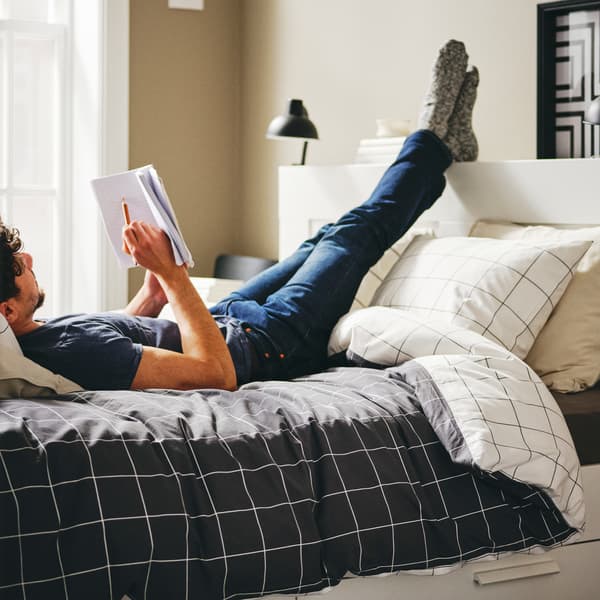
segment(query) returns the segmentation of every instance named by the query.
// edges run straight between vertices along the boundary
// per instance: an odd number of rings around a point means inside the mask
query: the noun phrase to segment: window
[[[72,0],[0,0],[0,209],[4,220],[20,229],[26,248],[34,257],[34,267],[38,280],[47,291],[47,302],[40,315],[54,315],[75,311],[91,311],[115,308],[126,300],[126,275],[118,271],[104,238],[89,182],[92,177],[127,168],[127,127],[128,75],[126,62],[128,38],[128,2],[121,0],[87,0],[83,3]]]
[[[0,98],[0,111],[3,135],[0,150],[0,210],[6,222],[15,224],[20,228],[28,250],[35,256],[36,265],[48,294],[49,304],[46,310],[52,313],[65,303],[69,287],[68,272],[61,263],[66,240],[61,239],[62,224],[68,222],[68,205],[65,201],[65,158],[68,152],[64,128],[68,89],[65,65],[65,50],[67,31],[65,23],[52,22],[60,15],[56,13],[49,14],[49,2],[35,1],[11,0],[0,5],[4,13],[0,22],[0,77],[2,82]]]

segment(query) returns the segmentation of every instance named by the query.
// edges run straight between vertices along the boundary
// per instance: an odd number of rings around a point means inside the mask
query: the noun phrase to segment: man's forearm
[[[135,316],[157,317],[167,301],[164,291],[156,277],[152,272],[146,271],[143,284],[134,297],[123,311],[127,314]]]
[[[143,285],[126,307],[122,311],[132,316],[138,316],[157,317],[165,304],[159,301],[152,295],[148,293]]]
[[[181,337],[183,353],[214,365],[222,373],[223,385],[226,389],[235,389],[236,385],[235,370],[229,350],[219,329],[190,279],[184,266],[171,271],[168,275],[158,275],[159,279],[168,299],[179,327]]]

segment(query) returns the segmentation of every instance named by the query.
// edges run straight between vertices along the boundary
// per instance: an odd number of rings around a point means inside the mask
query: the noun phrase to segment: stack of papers
[[[364,139],[360,141],[355,158],[355,163],[374,163],[389,164],[393,162],[396,158],[406,138],[407,137],[387,137]]]
[[[194,264],[192,256],[184,240],[172,206],[162,182],[155,168],[151,164],[130,171],[93,179],[91,183],[102,215],[106,231],[120,263],[124,267],[136,266],[132,258],[122,250],[122,230],[124,223],[122,204],[126,203],[131,220],[138,220],[154,225],[167,233],[172,245],[175,261],[179,265],[186,264],[192,268]]]

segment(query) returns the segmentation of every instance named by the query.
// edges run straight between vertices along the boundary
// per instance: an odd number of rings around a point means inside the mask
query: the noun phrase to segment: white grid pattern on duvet
[[[457,422],[474,462],[488,472],[503,472],[510,478],[531,483],[545,490],[576,523],[582,508],[582,494],[579,465],[572,438],[555,399],[534,371],[508,351],[479,335],[443,321],[435,320],[402,310],[380,307],[371,307],[348,317],[345,323],[341,323],[335,350],[339,351],[341,346],[348,344],[350,353],[369,363],[390,365],[412,360],[423,366],[442,394],[419,402],[438,433],[449,421],[437,418],[439,403],[444,402],[450,409],[450,417]],[[447,447],[449,453],[460,449]]]
[[[20,573],[5,573],[0,595],[44,584],[59,583],[62,590],[71,589],[72,582],[96,574],[104,576],[106,589],[114,590],[125,567],[143,567],[143,597],[152,594],[156,579],[167,570],[173,581],[184,581],[181,599],[198,592],[198,565],[215,565],[222,580],[221,598],[248,597],[262,593],[301,592],[336,583],[339,577],[322,574],[320,556],[323,545],[333,552],[349,542],[361,550],[355,569],[364,574],[401,569],[428,569],[523,545],[522,536],[495,540],[490,548],[464,547],[468,523],[479,518],[498,537],[504,535],[488,517],[496,512],[515,511],[470,471],[453,466],[432,430],[425,425],[421,412],[402,401],[402,388],[383,371],[343,369],[290,383],[276,382],[247,386],[234,396],[223,395],[218,403],[210,394],[134,393],[72,395],[73,402],[49,401],[6,401],[0,410],[0,429],[9,430],[27,418],[28,431],[36,433],[27,444],[11,446],[8,437],[0,448],[4,484],[0,496],[20,512],[13,532],[6,518],[0,537],[0,549],[17,540],[22,568]],[[88,564],[75,569],[72,554],[65,558],[64,573],[37,572],[31,560],[32,543],[77,530],[89,535]],[[90,499],[76,488],[91,482],[92,512],[69,524],[59,518],[63,508],[56,507],[57,529],[25,531],[21,526],[31,527],[26,499],[32,493],[40,507],[49,489],[60,490],[57,503]],[[151,542],[151,555],[114,558],[118,526],[137,524]],[[298,567],[298,580],[284,587],[272,569],[291,552],[310,561]],[[197,528],[217,527],[221,543],[211,543],[200,556],[190,551],[190,532],[210,531]],[[456,535],[455,551],[439,551],[428,536],[429,528],[448,526]],[[46,457],[46,479],[30,483],[19,470],[42,452]],[[243,592],[234,586],[240,558],[261,575]],[[166,556],[160,523],[165,521],[185,550]],[[406,529],[421,549],[412,559],[396,542]],[[373,566],[374,539],[390,542],[389,558]],[[306,525],[316,506],[328,515],[318,535]],[[562,525],[545,538],[528,538],[528,543],[555,543],[570,532]],[[258,465],[256,454],[246,455],[246,440],[256,436],[265,452]],[[289,533],[282,537],[276,527],[283,510],[294,518]],[[245,514],[256,524],[255,534],[247,535],[236,526]],[[463,492],[463,480],[468,477],[477,491],[468,507]],[[146,449],[159,464],[151,473],[139,450]],[[420,495],[425,488],[435,511],[424,514]],[[241,506],[229,506],[230,496],[244,489],[247,495]],[[55,439],[51,422],[62,422],[66,439]],[[418,507],[411,513],[403,512],[406,493]],[[280,449],[291,440],[296,449],[293,460]],[[292,487],[295,474],[304,472],[305,488]],[[167,497],[155,502],[167,489],[180,492],[180,498]],[[186,490],[191,484],[199,495],[194,502]],[[126,493],[133,488],[140,490],[140,498]],[[156,435],[178,429],[182,435]],[[258,396],[258,386],[271,400]],[[116,489],[123,490],[123,497],[113,497]],[[184,458],[192,469],[180,468]],[[274,486],[267,495],[261,487]],[[212,435],[205,428],[215,423]],[[62,462],[70,455],[73,465]],[[203,497],[210,506],[198,504]],[[99,524],[102,534],[93,533]],[[390,467],[397,473],[390,479]]]

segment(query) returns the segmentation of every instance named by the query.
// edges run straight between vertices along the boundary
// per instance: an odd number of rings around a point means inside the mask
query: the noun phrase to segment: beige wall
[[[314,164],[351,162],[359,139],[374,136],[376,117],[397,117],[415,120],[437,48],[450,37],[465,41],[473,62],[481,69],[481,84],[474,118],[483,160],[535,158],[536,124],[536,0],[206,0],[203,12],[168,10],[166,0],[131,0],[131,56],[130,167],[153,162],[162,174],[198,265],[193,274],[209,274],[215,255],[223,250],[275,257],[277,253],[277,166],[298,161],[302,142],[265,140],[264,133],[271,118],[282,111],[289,97],[303,98],[322,140],[309,144],[307,163]],[[138,286],[140,274],[132,276],[132,290]]]
[[[215,255],[220,252],[233,250],[234,232],[241,226],[231,215],[239,214],[240,166],[239,140],[240,130],[240,21],[239,0],[207,0],[204,11],[171,10],[166,0],[130,0],[130,168],[153,163],[163,178],[187,242],[196,260],[195,274],[211,274]],[[134,269],[130,276],[130,290],[136,290],[142,277],[141,269]]]
[[[271,117],[281,112],[289,96],[302,98],[319,131],[320,141],[309,144],[307,162],[311,164],[352,162],[359,139],[374,136],[376,117],[395,117],[415,120],[437,48],[451,37],[465,41],[473,63],[480,68],[481,81],[475,119],[482,160],[536,158],[536,0],[242,0],[242,179],[244,194],[243,246],[246,251],[275,256],[277,249],[276,173],[278,164],[291,164],[300,158],[301,142],[264,140],[264,131]]]

